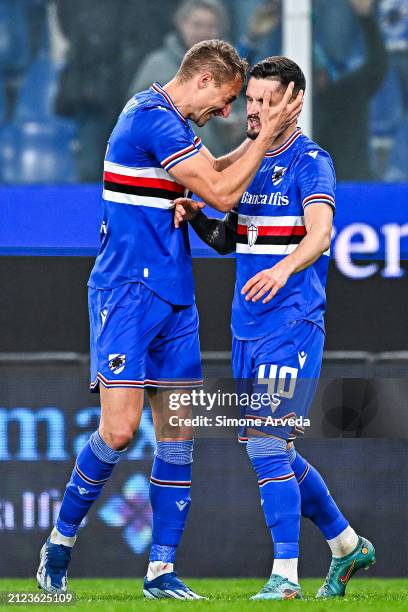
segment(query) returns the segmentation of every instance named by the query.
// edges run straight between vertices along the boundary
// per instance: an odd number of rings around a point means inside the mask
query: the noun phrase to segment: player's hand
[[[260,113],[261,127],[260,134],[263,134],[267,139],[272,141],[296,120],[302,111],[304,93],[301,89],[293,100],[294,82],[290,82],[280,103],[276,105],[271,106],[271,91],[266,89],[263,93],[263,101]]]
[[[188,221],[194,218],[197,213],[200,209],[204,208],[205,204],[206,203],[193,200],[189,198],[181,197],[174,200],[175,205],[174,216],[174,225],[178,229],[183,221]]]
[[[266,269],[258,273],[248,280],[242,289],[241,294],[246,295],[245,299],[248,301],[256,302],[262,298],[265,294],[269,294],[261,301],[264,304],[268,303],[286,283],[292,272],[292,271],[284,260],[269,269]]]

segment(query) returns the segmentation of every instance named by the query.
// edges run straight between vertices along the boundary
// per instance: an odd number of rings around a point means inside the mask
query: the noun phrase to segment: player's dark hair
[[[306,82],[304,74],[300,67],[295,62],[284,56],[271,56],[260,61],[250,68],[247,78],[278,80],[284,87],[288,86],[290,82],[294,82],[294,96],[301,90],[305,91],[306,86]]]
[[[193,77],[196,73],[208,70],[212,75],[217,86],[222,84],[239,78],[244,82],[248,66],[246,60],[240,58],[235,48],[227,42],[216,39],[199,42],[188,50],[184,57],[176,76],[181,81],[185,81]]]

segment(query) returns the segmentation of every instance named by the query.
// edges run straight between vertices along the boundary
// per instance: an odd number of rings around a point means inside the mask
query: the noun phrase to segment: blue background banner
[[[99,185],[66,185],[62,186],[0,186],[1,217],[0,230],[0,255],[46,255],[93,256],[97,253],[102,210],[100,197],[101,189]],[[333,250],[337,260],[336,247],[340,258],[351,256],[355,259],[390,259],[396,264],[398,259],[408,259],[408,217],[407,212],[408,184],[348,183],[338,185]],[[196,257],[213,257],[217,255],[207,247],[191,232],[192,253]],[[211,209],[207,209],[207,214],[221,216]]]

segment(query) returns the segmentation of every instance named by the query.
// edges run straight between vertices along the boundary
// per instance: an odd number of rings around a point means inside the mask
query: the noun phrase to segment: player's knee
[[[119,425],[121,426],[114,427],[104,426],[100,428],[100,434],[103,439],[109,447],[115,450],[124,450],[129,445],[133,438],[134,434],[133,428],[124,424]]]

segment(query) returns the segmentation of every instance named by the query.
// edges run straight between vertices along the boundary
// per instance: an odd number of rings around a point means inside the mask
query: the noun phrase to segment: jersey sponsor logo
[[[253,224],[251,224],[248,228],[247,232],[248,234],[248,244],[250,247],[254,245],[257,239],[258,235],[258,227]]]
[[[316,158],[319,152],[318,150],[314,150],[316,151],[312,151],[308,152],[308,155],[312,157],[313,159],[317,159]]]
[[[284,206],[288,206],[290,203],[288,196],[284,195],[280,192],[273,193],[269,194],[255,194],[245,191],[241,199],[241,204],[262,205]]]
[[[298,357],[300,368],[303,369],[303,367],[307,358],[307,354],[303,351],[299,351],[301,352],[298,352]]]
[[[109,367],[111,371],[115,374],[119,374],[120,373],[124,370],[125,366],[126,358],[126,354],[110,354],[109,357]]]
[[[282,181],[287,170],[287,168],[276,165],[273,170],[272,179],[272,181],[273,185],[278,186]]]

